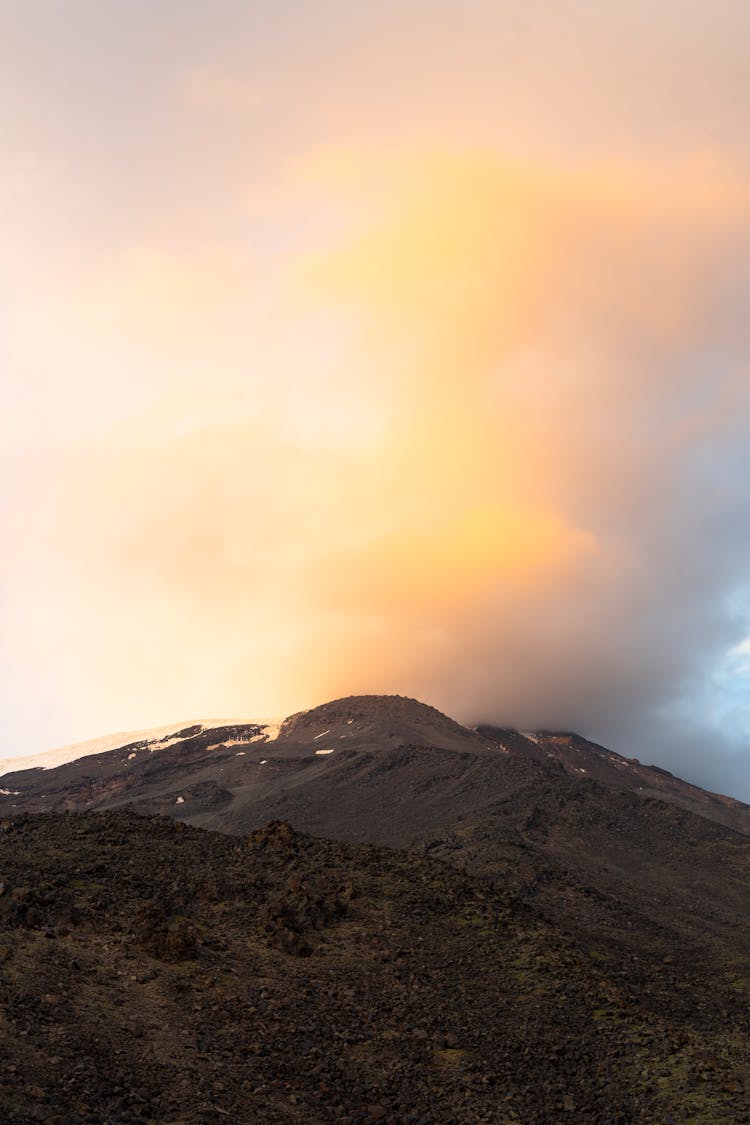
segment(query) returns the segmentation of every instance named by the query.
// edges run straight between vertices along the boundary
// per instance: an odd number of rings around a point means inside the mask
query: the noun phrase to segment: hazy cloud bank
[[[748,669],[738,646],[749,633],[750,387],[747,310],[750,191],[741,107],[747,78],[736,57],[745,6],[726,5],[719,16],[638,4],[595,20],[585,6],[548,5],[543,27],[528,5],[425,6],[363,5],[321,21],[319,5],[295,5],[296,20],[186,4],[176,25],[152,12],[148,46],[140,7],[101,6],[95,68],[78,65],[90,48],[81,13],[44,30],[32,11],[6,11],[6,79],[17,101],[0,154],[5,262],[0,268],[6,313],[0,347],[6,377],[2,667],[10,742],[28,750],[181,716],[288,712],[352,690],[413,693],[463,719],[572,728],[746,798]],[[48,65],[52,30],[62,64]]]

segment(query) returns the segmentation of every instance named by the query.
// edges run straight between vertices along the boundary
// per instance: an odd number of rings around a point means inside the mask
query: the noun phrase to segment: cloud
[[[571,170],[509,163],[488,154],[426,154],[397,164],[389,205],[357,237],[309,268],[321,299],[359,301],[365,317],[362,350],[379,356],[390,407],[388,432],[378,454],[379,494],[367,513],[388,513],[390,527],[355,553],[333,551],[326,561],[325,598],[353,619],[339,622],[317,667],[321,694],[349,686],[412,690],[458,714],[533,725],[569,725],[632,743],[739,635],[744,623],[726,610],[728,593],[743,579],[748,560],[743,527],[750,511],[746,448],[748,417],[742,317],[726,315],[744,275],[748,235],[748,186],[733,169],[705,156],[662,165],[596,165]]]
[[[232,74],[218,68],[203,67],[191,69],[181,76],[180,92],[189,105],[219,112],[243,115],[254,113],[262,106],[265,98],[262,88],[258,84],[236,74]]]
[[[493,149],[442,149],[416,144],[391,148],[336,148],[300,161],[285,186],[285,214],[314,212],[322,200],[346,217],[272,259],[215,246],[180,254],[151,244],[131,248],[82,281],[58,308],[54,340],[34,339],[29,323],[16,341],[16,365],[31,355],[48,378],[56,348],[74,401],[89,402],[99,360],[111,353],[103,393],[115,403],[73,444],[48,438],[56,472],[36,472],[29,453],[3,565],[21,594],[8,619],[14,646],[73,713],[89,716],[80,737],[193,712],[236,714],[293,710],[351,690],[413,693],[465,720],[570,727],[680,770],[679,726],[696,717],[684,704],[746,628],[729,597],[748,573],[748,326],[737,296],[747,279],[750,191],[740,169],[707,153],[653,161],[566,163],[504,157]],[[686,746],[684,762],[697,772],[699,756]]]

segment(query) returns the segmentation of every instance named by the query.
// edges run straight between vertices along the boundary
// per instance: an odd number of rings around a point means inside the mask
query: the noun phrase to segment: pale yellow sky
[[[56,3],[5,4],[0,19],[0,190],[3,410],[2,680],[9,754],[189,716],[286,713],[352,691],[413,693],[463,719],[570,727],[654,757],[717,787],[738,787],[749,729],[746,668],[731,651],[747,634],[750,403],[747,312],[750,187],[746,133],[748,12],[744,4],[646,3],[280,3],[265,11],[240,3]],[[700,752],[709,737],[720,755],[712,766]]]

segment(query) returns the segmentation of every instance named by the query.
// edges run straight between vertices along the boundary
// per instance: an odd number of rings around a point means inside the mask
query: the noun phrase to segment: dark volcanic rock
[[[392,1122],[579,1123],[750,1122],[750,1105],[743,1081],[750,1064],[748,960],[689,942],[613,903],[616,937],[568,932],[524,894],[409,853],[314,839],[277,822],[241,840],[165,820],[114,813],[21,816],[0,837],[0,870],[8,890],[0,899],[0,970],[3,988],[0,1027],[0,1102],[4,1122],[186,1122]],[[38,909],[43,926],[28,929],[11,918],[13,904]],[[309,944],[307,956],[274,940],[274,926]]]
[[[412,848],[464,870],[500,880],[571,935],[621,940],[624,923],[654,935],[660,929],[683,942],[725,949],[729,957],[750,955],[743,924],[750,910],[750,809],[739,802],[702,791],[662,770],[628,759],[569,732],[522,732],[485,726],[470,731],[429,706],[398,696],[353,696],[289,717],[274,740],[261,724],[229,724],[221,728],[187,727],[168,738],[143,740],[49,770],[34,770],[5,775],[0,812],[124,808],[164,815],[198,826],[242,836],[274,819],[288,822],[296,829],[352,842]],[[288,901],[276,918],[266,917],[271,940],[302,952],[313,947],[315,926],[294,922],[300,911]],[[35,902],[26,907],[16,903],[16,925],[44,926],[44,909]]]
[[[476,818],[497,802],[512,800],[519,789],[533,784],[552,790],[563,780],[582,789],[594,781],[617,793],[629,793],[641,800],[659,799],[750,836],[750,807],[738,801],[702,790],[659,768],[646,766],[568,732],[521,732],[484,725],[472,731],[420,702],[398,696],[356,696],[338,700],[286,718],[275,739],[267,727],[252,723],[203,728],[198,724],[161,739],[145,739],[51,769],[34,769],[5,774],[0,791],[0,813],[5,815],[28,811],[79,811],[129,806],[166,814],[205,827],[242,834],[277,816],[305,829],[355,840],[404,845],[421,841],[424,834],[455,825],[458,818]]]
[[[381,750],[387,747],[413,743],[449,749],[467,749],[475,751],[482,746],[482,739],[474,732],[456,722],[434,708],[407,697],[398,696],[366,695],[342,698],[290,716],[281,725],[277,741],[282,746],[286,744],[305,746],[325,738],[321,746],[328,747],[344,740],[349,744]]]

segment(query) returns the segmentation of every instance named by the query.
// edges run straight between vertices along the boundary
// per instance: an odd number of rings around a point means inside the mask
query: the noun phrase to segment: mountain
[[[750,1123],[745,1077],[750,1071],[750,809],[569,733],[464,727],[425,704],[397,696],[356,696],[292,715],[280,724],[198,722],[172,731],[162,729],[52,768],[18,770],[0,777],[0,951],[5,1015],[0,1021],[0,1098],[10,1121],[306,1122],[521,1123]]]
[[[223,831],[240,833],[265,823],[270,816],[283,814],[304,829],[384,843],[409,843],[418,824],[427,830],[486,807],[531,779],[553,787],[563,776],[591,792],[590,781],[647,800],[657,798],[750,836],[750,806],[734,799],[707,792],[656,766],[646,766],[571,733],[518,731],[485,725],[469,729],[421,702],[398,696],[353,696],[292,715],[281,723],[202,721],[123,736],[112,736],[53,752],[47,762],[1,760],[0,767],[13,766],[0,776],[0,813],[28,811],[77,811],[132,806]]]
[[[574,933],[620,935],[624,905],[648,932],[660,926],[683,939],[745,950],[745,938],[737,931],[748,908],[750,807],[699,789],[656,767],[642,765],[570,733],[516,731],[485,726],[470,730],[423,703],[397,696],[358,696],[334,701],[289,717],[278,727],[246,722],[217,727],[201,724],[145,738],[47,770],[34,769],[7,774],[1,780],[0,815],[45,811],[59,812],[131,808],[141,813],[163,815],[207,829],[241,836],[279,818],[301,831],[344,841],[414,849],[467,871],[502,880]]]

